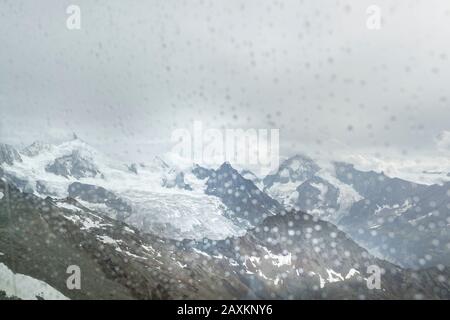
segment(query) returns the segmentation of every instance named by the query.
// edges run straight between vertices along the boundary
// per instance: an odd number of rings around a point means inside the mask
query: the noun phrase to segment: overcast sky
[[[172,130],[192,127],[193,120],[202,120],[207,127],[244,128],[279,128],[283,155],[299,152],[382,154],[396,152],[413,158],[422,154],[444,154],[450,143],[450,0],[335,1],[329,0],[290,1],[236,0],[195,1],[169,0],[148,1],[98,0],[41,0],[0,0],[0,141],[24,146],[36,139],[58,141],[68,138],[73,131],[89,143],[116,157],[146,159],[154,154],[167,151]],[[371,3],[380,6],[383,21],[380,31],[368,30],[366,10]],[[71,3],[81,7],[81,30],[68,30],[66,9]]]

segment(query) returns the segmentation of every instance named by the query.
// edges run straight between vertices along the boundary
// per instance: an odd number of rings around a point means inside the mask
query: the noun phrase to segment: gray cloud
[[[0,3],[0,15],[0,132],[2,141],[26,145],[37,138],[58,140],[70,136],[74,131],[94,145],[117,157],[147,157],[167,150],[171,131],[176,128],[190,127],[193,120],[202,120],[212,127],[280,128],[283,154],[300,151],[325,154],[329,152],[405,152],[409,155],[436,152],[435,138],[450,127],[450,98],[447,87],[450,82],[450,3],[445,0],[430,2],[417,0],[381,1],[263,1],[259,0],[195,1],[68,1],[52,0],[38,1],[13,0]],[[379,32],[366,29],[366,8],[372,4],[380,5],[384,24]],[[72,31],[66,29],[66,7],[72,3],[81,6],[82,30]]]

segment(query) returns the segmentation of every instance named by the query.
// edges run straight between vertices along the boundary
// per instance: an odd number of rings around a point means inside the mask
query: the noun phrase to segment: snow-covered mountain
[[[264,191],[279,201],[286,207],[308,212],[317,217],[334,223],[350,234],[358,242],[378,255],[400,264],[418,268],[434,265],[450,263],[450,234],[448,230],[450,219],[449,184],[428,186],[388,176],[381,172],[357,170],[352,164],[340,162],[329,163],[322,168],[311,159],[303,156],[295,156],[282,163],[278,172],[264,179],[265,184]],[[433,222],[429,221],[433,216]]]
[[[80,139],[76,138],[58,145],[52,145],[41,143],[34,143],[22,153],[9,146],[5,147],[3,168],[5,177],[20,189],[44,198],[48,196],[55,198],[73,197],[89,208],[105,213],[114,218],[126,221],[142,230],[177,239],[190,238],[196,239],[206,237],[213,239],[221,239],[229,236],[242,234],[245,230],[242,226],[237,225],[224,214],[229,211],[218,197],[206,194],[206,181],[199,179],[191,171],[183,172],[172,166],[159,157],[148,163],[125,165],[108,158]]]
[[[449,295],[448,268],[435,268],[412,272],[375,258],[355,243],[333,225],[301,212],[277,212],[243,235],[215,241],[209,239],[177,241],[160,237],[150,233],[142,233],[136,228],[89,209],[74,199],[44,199],[24,192],[0,180],[0,192],[9,194],[8,200],[0,199],[0,296],[14,296],[25,299],[39,298],[50,299],[137,299],[316,299],[448,299]],[[66,270],[69,265],[77,265],[82,271],[82,290],[69,290],[66,284],[67,276]],[[381,289],[369,289],[367,285],[367,266],[375,265],[383,270]],[[21,279],[19,288],[15,287],[13,280]]]
[[[218,197],[228,208],[227,215],[229,218],[235,221],[240,225],[245,221],[246,226],[254,226],[258,224],[267,217],[273,215],[277,212],[281,211],[283,208],[279,203],[264,193],[250,180],[245,178],[227,162],[220,166],[217,170],[208,170],[198,167],[192,172],[200,179],[206,179],[206,185],[205,193],[211,195]]]
[[[282,162],[277,172],[267,176],[263,179],[264,189],[269,195],[281,202],[288,205],[292,204],[291,196],[295,195],[296,188],[302,183],[313,176],[320,169],[314,161],[306,156],[297,155]]]
[[[9,276],[26,275],[30,283],[39,284],[45,292],[37,296],[81,298],[211,298],[383,298],[404,297],[448,298],[448,227],[448,186],[425,186],[389,177],[381,173],[359,171],[349,164],[337,163],[323,168],[306,156],[296,156],[283,163],[277,172],[261,180],[249,171],[238,172],[228,162],[216,169],[193,166],[182,170],[159,156],[149,163],[122,164],[110,159],[78,138],[58,145],[36,143],[20,152],[10,146],[4,148],[0,176],[11,186],[7,199],[4,181],[0,201],[4,222],[29,235],[8,236],[9,245],[41,251],[42,259],[26,255],[18,257],[46,268],[20,267],[9,262],[16,253],[0,239],[0,267]],[[100,277],[83,292],[71,293],[60,282],[65,277],[46,273],[41,270],[59,270],[74,254],[87,269],[94,268],[86,277]],[[386,271],[382,291],[368,290],[365,282],[367,265],[375,264]],[[407,266],[420,266],[423,270],[414,273],[376,258],[335,227],[333,222],[376,255]],[[48,236],[57,237],[58,246],[49,243]],[[104,288],[113,288],[113,294]]]
[[[41,153],[45,152],[46,151],[50,151],[53,149],[53,145],[42,141],[35,141],[30,145],[22,150],[20,152],[29,157],[31,157],[37,156]]]
[[[282,162],[277,172],[264,178],[264,185],[263,190],[268,194],[288,208],[293,208],[310,212],[314,212],[314,215],[329,221],[337,222],[341,216],[346,214],[353,204],[363,198],[350,184],[345,184],[337,178],[333,167],[322,168],[312,159],[303,155],[296,155]]]
[[[264,185],[262,179],[255,174],[251,171],[246,169],[240,171],[240,175],[244,178],[253,182],[258,188],[262,190]]]

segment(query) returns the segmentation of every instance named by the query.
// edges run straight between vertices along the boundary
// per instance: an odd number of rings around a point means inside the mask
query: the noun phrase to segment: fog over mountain
[[[148,159],[169,149],[170,134],[175,128],[191,128],[193,120],[200,120],[212,127],[243,128],[280,128],[282,153],[288,157],[299,151],[326,157],[352,154],[385,157],[426,158],[448,155],[449,99],[446,85],[450,80],[450,54],[447,43],[450,26],[450,4],[446,0],[434,1],[432,6],[426,1],[378,1],[382,18],[381,30],[373,31],[366,28],[368,1],[223,1],[219,2],[189,1],[134,2],[112,1],[76,1],[81,10],[81,30],[67,30],[67,3],[55,0],[36,2],[15,0],[2,2],[0,13],[1,68],[0,77],[0,133],[4,142],[27,145],[38,139],[47,141],[70,137],[73,131],[100,149],[123,159]]]

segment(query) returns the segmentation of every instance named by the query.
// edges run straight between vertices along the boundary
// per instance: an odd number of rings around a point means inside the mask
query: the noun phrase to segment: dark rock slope
[[[0,261],[13,271],[44,281],[68,297],[75,299],[185,299],[303,298],[307,299],[320,298],[354,299],[363,298],[389,299],[394,298],[449,298],[448,269],[433,269],[414,273],[374,258],[331,224],[323,222],[301,212],[280,212],[276,215],[268,217],[244,236],[217,241],[206,240],[200,241],[175,241],[141,233],[125,224],[88,210],[72,199],[59,200],[41,199],[10,186],[1,181],[0,191],[3,195],[0,200]],[[70,264],[80,266],[82,277],[82,290],[70,290],[66,288],[67,268]],[[381,277],[381,290],[369,290],[366,283],[368,265],[377,265],[385,272]]]

